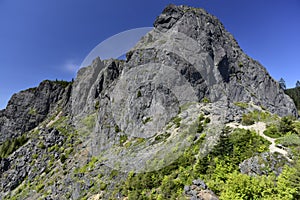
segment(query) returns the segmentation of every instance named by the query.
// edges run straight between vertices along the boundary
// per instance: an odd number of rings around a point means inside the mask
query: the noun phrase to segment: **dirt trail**
[[[53,124],[59,119],[62,114],[62,111],[60,111],[57,116],[46,125],[46,127],[49,127]]]
[[[233,123],[225,124],[228,126],[234,128],[240,128],[248,130],[253,130],[255,131],[261,136],[270,142],[271,142],[271,145],[269,147],[270,152],[272,153],[277,152],[281,154],[286,157],[288,161],[292,161],[290,160],[292,159],[288,158],[288,152],[285,150],[277,147],[275,143],[275,141],[276,139],[269,137],[264,134],[264,132],[266,129],[266,124],[263,122],[258,122],[254,124],[249,126],[245,126],[237,123]]]

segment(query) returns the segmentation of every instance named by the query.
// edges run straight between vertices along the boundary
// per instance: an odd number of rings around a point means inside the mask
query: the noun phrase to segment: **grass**
[[[249,107],[248,103],[242,102],[234,102],[234,106],[235,105],[243,109],[247,109]]]

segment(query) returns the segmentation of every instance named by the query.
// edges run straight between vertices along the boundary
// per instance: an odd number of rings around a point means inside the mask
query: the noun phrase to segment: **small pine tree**
[[[300,87],[300,82],[299,79],[296,83],[296,88]]]
[[[280,78],[279,83],[280,87],[284,90],[286,90],[286,84],[284,79],[282,78]]]

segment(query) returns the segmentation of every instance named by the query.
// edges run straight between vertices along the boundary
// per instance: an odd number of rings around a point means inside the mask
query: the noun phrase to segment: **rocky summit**
[[[294,103],[284,92],[262,65],[245,54],[233,37],[216,17],[199,8],[168,5],[154,22],[154,29],[145,35],[126,55],[126,60],[102,60],[96,57],[91,65],[80,69],[75,80],[71,82],[59,81],[44,81],[36,88],[32,88],[13,95],[6,108],[0,112],[0,199],[140,199],[133,195],[134,187],[122,188],[133,183],[136,177],[142,174],[154,176],[168,168],[169,172],[163,177],[168,177],[175,170],[180,171],[182,157],[188,159],[183,169],[190,169],[217,149],[227,132],[229,123],[246,123],[251,114],[256,113],[256,120],[266,120],[266,116],[275,121],[285,116],[299,116]],[[171,199],[176,196],[188,199],[217,199],[222,192],[213,189],[216,185],[204,183],[205,177],[191,177],[174,187],[182,188],[165,195],[159,187],[164,184],[165,179],[153,186],[146,185],[141,178],[138,186],[147,188],[145,199],[159,199]],[[268,151],[266,140],[263,147],[256,154],[244,156],[237,165],[243,166],[241,172],[247,171],[250,165],[257,162],[258,158],[263,151]],[[263,173],[255,173],[259,176],[274,171],[278,177],[283,169],[283,164],[290,159],[282,155],[280,159],[281,166],[273,165],[271,170]],[[274,160],[278,157],[264,152]],[[179,173],[174,180],[184,175]],[[193,152],[187,157],[188,152]]]

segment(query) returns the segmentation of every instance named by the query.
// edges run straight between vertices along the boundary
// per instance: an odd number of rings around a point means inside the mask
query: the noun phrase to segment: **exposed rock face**
[[[185,186],[184,189],[185,194],[192,200],[218,200],[219,198],[215,195],[213,191],[211,191],[208,187],[203,181],[198,179],[199,180],[193,180],[192,185],[190,186]]]
[[[68,109],[68,102],[70,95],[71,87],[69,86],[65,88],[61,84],[50,81],[43,81],[37,88],[33,88],[25,90],[13,95],[8,104],[5,110],[0,111],[0,143],[4,141],[8,138],[12,138],[17,136],[21,134],[34,128],[48,116],[48,114],[57,109],[58,104],[67,111]]]
[[[213,103],[219,102],[219,104],[230,105],[235,102],[251,102],[256,105],[262,106],[271,112],[280,115],[298,115],[293,101],[280,88],[278,83],[272,79],[264,67],[244,54],[231,34],[227,32],[217,18],[203,10],[182,6],[169,5],[156,20],[154,24],[154,29],[141,39],[139,43],[128,53],[126,62],[112,61],[101,61],[98,57],[91,66],[80,70],[74,84],[72,96],[72,113],[78,120],[94,112],[98,113],[97,122],[93,134],[94,145],[102,149],[107,149],[118,140],[120,132],[130,137],[150,138],[162,130],[171,119],[178,114],[180,107],[190,102],[200,102],[205,99]],[[95,104],[98,104],[99,110],[95,111]]]
[[[284,164],[288,164],[288,163],[287,159],[280,154],[274,154],[267,152],[265,152],[261,154],[250,158],[246,160],[239,164],[240,169],[241,173],[246,174],[251,176],[260,175],[258,176],[265,175],[269,175],[270,173],[274,173],[277,177],[282,172]]]

